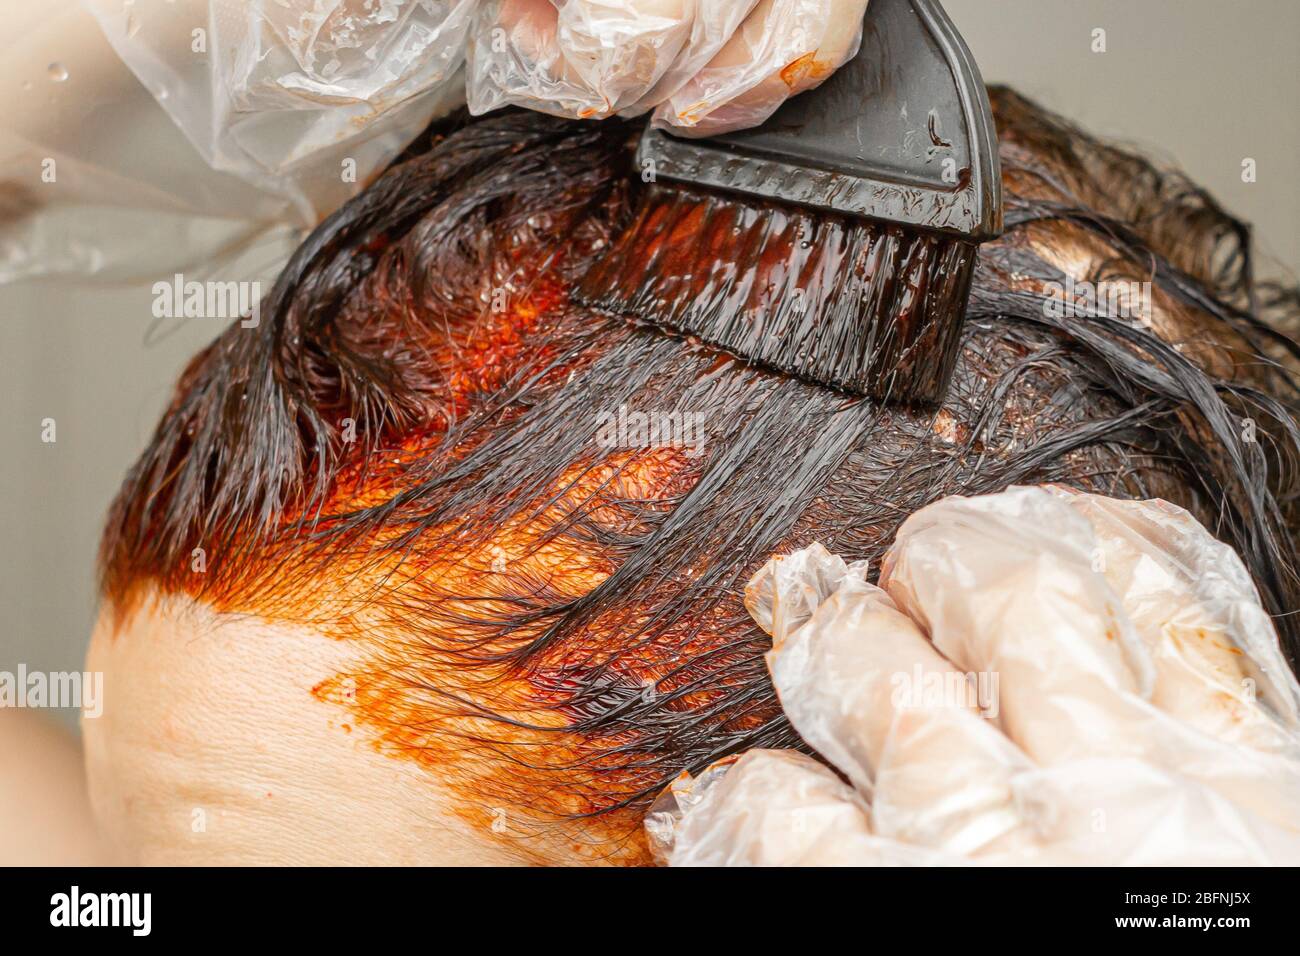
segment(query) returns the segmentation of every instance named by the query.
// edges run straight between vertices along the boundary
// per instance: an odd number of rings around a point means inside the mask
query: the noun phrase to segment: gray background
[[[1255,224],[1259,252],[1277,260],[1260,271],[1292,275],[1300,259],[1300,112],[1300,3],[1285,0],[949,0],[945,5],[975,54],[987,81],[1008,83],[1095,133],[1130,143],[1181,166],[1236,213]],[[65,281],[0,287],[0,646],[0,669],[74,670],[79,666],[96,609],[92,565],[103,513],[122,476],[145,441],[184,362],[218,331],[213,319],[157,325],[151,314],[151,281],[132,285],[84,288]],[[1258,160],[1258,182],[1242,184],[1239,163],[1246,155]],[[40,442],[40,421],[48,416],[58,420],[57,444]],[[1106,29],[1108,53],[1090,52],[1092,28]]]

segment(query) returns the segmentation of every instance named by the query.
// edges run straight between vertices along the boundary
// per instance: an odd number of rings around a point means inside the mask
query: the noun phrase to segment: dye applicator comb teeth
[[[1002,203],[996,133],[986,91],[972,56],[941,6],[933,0],[869,0],[858,54],[819,87],[790,99],[760,127],[704,139],[684,139],[647,127],[637,148],[637,164],[651,180],[631,224],[588,272],[575,294],[578,302],[696,337],[744,359],[818,383],[888,401],[937,401],[945,392],[955,363],[978,245],[1002,232]]]

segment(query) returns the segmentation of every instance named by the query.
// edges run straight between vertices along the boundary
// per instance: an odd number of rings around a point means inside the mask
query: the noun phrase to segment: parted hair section
[[[221,608],[304,622],[367,644],[373,663],[320,691],[354,709],[392,751],[427,760],[477,799],[527,805],[536,816],[587,817],[642,807],[678,773],[752,746],[803,746],[782,715],[762,659],[770,645],[740,604],[742,584],[770,554],[818,541],[848,558],[878,561],[907,515],[944,495],[990,493],[1018,483],[1058,482],[1111,495],[1166,498],[1187,507],[1243,555],[1294,665],[1300,641],[1295,545],[1297,474],[1296,290],[1253,281],[1248,230],[1184,177],[1093,139],[1009,90],[993,90],[1006,190],[1006,236],[981,248],[953,385],[940,405],[883,405],[762,370],[694,341],[576,305],[569,295],[631,220],[644,188],[630,160],[637,124],[570,122],[517,111],[437,124],[382,176],[318,227],[286,265],[253,329],[233,325],[189,365],[161,422],[112,506],[101,552],[104,596],[125,616],[149,593],[183,592]]]

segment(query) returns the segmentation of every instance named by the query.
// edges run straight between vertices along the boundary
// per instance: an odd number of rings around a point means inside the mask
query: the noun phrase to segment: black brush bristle
[[[707,190],[651,185],[632,224],[585,277],[574,297],[585,305],[691,335],[745,359],[816,383],[895,402],[937,401],[944,394],[955,362],[977,249],[974,241]]]

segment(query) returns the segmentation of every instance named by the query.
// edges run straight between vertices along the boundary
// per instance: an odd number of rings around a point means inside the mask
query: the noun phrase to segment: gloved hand
[[[186,0],[141,6],[113,0],[48,0],[35,15],[12,3],[16,25],[0,66],[0,77],[16,94],[0,127],[0,153],[11,173],[0,184],[0,283],[37,275],[93,273],[116,282],[192,270],[275,230],[310,228],[364,186],[430,122],[466,101],[479,113],[510,103],[565,116],[598,118],[656,110],[654,122],[701,135],[760,123],[791,95],[816,85],[856,52],[866,0],[438,0],[378,4],[362,0]]]
[[[510,103],[553,114],[578,118],[638,115],[655,108],[653,123],[693,135],[709,135],[760,124],[788,97],[814,87],[857,52],[867,0],[485,0],[471,32],[467,68],[467,101],[472,112],[482,113]]]
[[[0,82],[13,93],[0,108],[0,283],[45,275],[96,276],[110,282],[149,281],[178,272],[197,273],[219,265],[224,277],[272,280],[279,264],[301,238],[290,233],[310,228],[367,185],[431,120],[464,103],[463,64],[467,33],[478,0],[378,3],[361,0],[178,0],[124,4],[121,0],[44,0],[39,4],[0,0],[10,31],[0,41]],[[235,255],[252,247],[248,262],[232,264]]]
[[[1021,488],[986,497],[944,499],[907,519],[883,565],[880,588],[865,582],[863,566],[846,564],[817,545],[769,562],[751,581],[745,599],[754,619],[774,637],[768,664],[782,704],[802,737],[846,777],[795,751],[756,750],[677,781],[646,821],[659,858],[674,865],[781,864],[1300,864],[1300,687],[1280,655],[1275,631],[1239,558],[1184,511],[1163,501],[1120,501],[1058,488]]]

